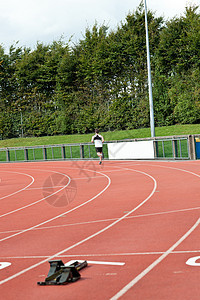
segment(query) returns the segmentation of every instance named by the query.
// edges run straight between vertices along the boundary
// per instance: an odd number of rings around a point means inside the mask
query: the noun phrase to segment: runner
[[[97,129],[95,129],[95,134],[92,138],[91,143],[92,141],[95,145],[96,150],[97,154],[98,155],[100,160],[99,162],[100,166],[102,164],[103,152],[102,153],[104,139],[102,135],[99,134],[99,130]]]

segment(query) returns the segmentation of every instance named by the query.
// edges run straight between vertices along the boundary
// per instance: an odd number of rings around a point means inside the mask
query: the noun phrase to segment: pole
[[[22,112],[20,110],[21,118],[21,136],[23,139],[23,119]]]
[[[147,12],[146,0],[144,0],[145,15],[145,19],[146,35],[146,40],[147,54],[147,58],[148,76],[148,80],[149,96],[150,114],[150,121],[151,133],[151,137],[155,137],[154,117],[153,101],[152,90],[151,70],[150,61],[149,41],[148,31],[148,27]]]

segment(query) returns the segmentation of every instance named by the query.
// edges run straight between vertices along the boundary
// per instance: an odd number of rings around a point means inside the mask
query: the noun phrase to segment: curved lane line
[[[135,218],[153,216],[167,214],[183,212],[189,212],[195,210],[199,210],[200,208],[200,207],[196,207],[192,208],[189,208],[181,209],[170,211],[159,212],[155,213],[139,215],[135,216],[127,217],[127,219],[131,218]],[[79,223],[76,223],[64,225],[61,226],[67,226],[82,225],[90,223],[96,223],[103,222],[114,221],[118,219],[117,216],[116,218],[100,220],[91,221]],[[154,165],[152,166],[167,168],[171,168],[180,171],[188,173],[189,171],[189,173],[198,177],[200,177],[200,175],[197,174],[193,172],[178,168],[164,166]],[[59,227],[57,226],[49,226],[47,227],[39,228],[35,228],[40,230],[42,229],[46,229]],[[10,231],[0,232],[0,233],[4,233],[15,232],[21,231],[21,229],[17,229],[19,230],[14,230]],[[113,171],[112,170],[103,172],[117,172],[122,170],[117,170]],[[97,178],[97,176],[93,177],[96,178]],[[101,177],[103,176],[98,176]],[[82,178],[77,178],[80,179]],[[140,163],[139,165],[141,165]],[[130,168],[129,170],[131,170]]]
[[[49,171],[55,173],[62,175],[63,175],[69,179],[68,183],[60,189],[57,191],[47,196],[32,203],[24,206],[17,209],[4,214],[0,215],[0,218],[4,217],[11,214],[19,211],[34,205],[44,200],[45,200],[50,197],[56,194],[64,189],[70,184],[71,180],[71,178],[67,175],[59,172],[53,171]]]
[[[200,217],[197,221],[189,231],[180,239],[171,247],[162,255],[148,267],[135,278],[127,285],[120,291],[114,296],[109,300],[116,300],[120,298],[122,296],[131,288],[141,279],[148,273],[157,265],[167,256],[184,240],[193,232],[200,223]],[[151,166],[164,168],[177,170],[180,171],[187,173],[188,173],[195,176],[200,177],[200,175],[197,174],[193,172],[187,170],[174,167],[163,166],[157,165],[152,164]]]
[[[0,280],[0,285],[5,283],[27,272],[54,258],[84,243],[104,232],[106,231],[124,219],[129,215],[135,211],[149,200],[155,192],[157,185],[156,180],[150,175],[144,172],[139,171],[135,170],[136,172],[144,174],[149,177],[154,181],[154,187],[152,191],[148,197],[136,207],[122,217],[115,221],[109,225],[93,234],[82,240],[57,253],[23,270],[1,281]],[[96,172],[102,174],[108,178],[109,179],[109,183],[108,184],[104,190],[94,197],[86,202],[79,206],[80,207],[90,202],[97,197],[104,191],[108,188],[111,182],[110,178],[106,175],[100,172]],[[40,224],[41,226],[44,222]],[[132,170],[130,171],[135,171],[133,170]],[[62,214],[63,215],[67,213]],[[36,226],[32,227],[35,228],[35,227]],[[30,230],[33,228],[29,229]]]
[[[154,166],[155,168],[155,166],[163,168],[172,169],[180,171],[191,174],[192,175],[196,176],[200,178],[200,175],[188,170],[177,168],[176,167],[164,166],[156,165],[153,164],[149,166]]]
[[[0,200],[1,200],[16,194],[22,191],[23,191],[29,187],[33,184],[35,179],[31,175],[24,173],[17,172],[11,171],[2,171],[0,172],[5,172],[19,174],[23,175],[28,176],[32,179],[31,183],[27,185],[27,186],[17,191],[5,196],[1,197]]]
[[[117,220],[119,218],[115,217],[117,218],[104,219],[94,220],[82,222],[76,223],[72,223],[61,225],[46,226],[46,227],[37,228],[34,230],[46,230],[54,228],[59,228],[66,227],[83,225],[87,224],[98,223],[108,222]],[[182,209],[178,210],[163,212],[157,213],[145,214],[133,216],[129,216],[125,219],[129,219],[153,216],[169,214],[183,212],[189,212],[195,210],[200,210],[200,207],[196,207],[194,208]],[[1,232],[0,230],[0,234],[12,233],[21,231],[23,229],[17,229],[15,230],[3,231]]]
[[[146,275],[163,260],[178,246],[195,230],[200,223],[200,217],[196,222],[180,239],[173,245],[162,255],[137,276],[129,283],[115,295],[109,300],[117,300],[127,292],[139,281]]]
[[[79,205],[68,211],[58,215],[57,216],[47,220],[48,221],[45,221],[29,228],[24,230],[22,230],[14,234],[9,236],[2,239],[0,239],[0,242],[11,238],[26,232],[34,229],[40,226],[55,220],[58,218],[68,214],[69,213],[76,210],[81,207],[94,200],[95,199],[105,191],[110,185],[111,181],[109,177],[108,176],[101,173],[102,174],[106,177],[107,177],[108,181],[109,181],[107,185],[103,190],[93,197],[85,202]],[[34,203],[35,204],[47,198],[48,197],[46,197]],[[65,187],[59,190],[59,191],[65,188]],[[29,206],[33,205],[34,204],[30,204]],[[49,195],[52,196],[53,194]],[[56,193],[55,191],[54,195]],[[99,171],[98,173],[100,173]]]

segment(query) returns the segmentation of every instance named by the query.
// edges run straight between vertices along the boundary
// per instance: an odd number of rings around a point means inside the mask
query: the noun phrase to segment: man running
[[[95,145],[96,150],[97,154],[98,155],[100,160],[99,162],[100,166],[102,164],[102,160],[103,154],[102,152],[104,139],[103,136],[102,137],[99,133],[99,130],[97,129],[95,129],[95,134],[92,138],[91,143],[92,141]]]

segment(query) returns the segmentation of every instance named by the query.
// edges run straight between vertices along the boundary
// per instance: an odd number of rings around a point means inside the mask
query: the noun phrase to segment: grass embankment
[[[64,144],[73,143],[83,143],[90,142],[92,134],[75,134],[73,135],[48,136],[44,137],[24,138],[19,138],[4,140],[0,140],[0,148],[11,147],[29,146],[46,145]],[[177,125],[165,127],[159,127],[155,128],[155,133],[156,137],[165,136],[185,135],[192,134],[200,134],[200,124],[195,124],[191,125]],[[128,139],[135,138],[143,138],[150,137],[151,133],[149,127],[144,129],[139,129],[118,131],[106,132],[101,132],[104,137],[105,141],[118,140]]]

